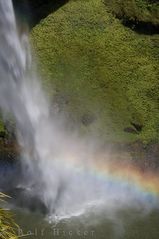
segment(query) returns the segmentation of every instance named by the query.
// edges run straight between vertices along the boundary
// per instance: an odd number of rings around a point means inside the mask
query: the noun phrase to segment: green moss
[[[97,132],[98,136],[111,141],[121,141],[142,140],[146,142],[154,141],[158,140],[159,127],[158,126],[159,119],[158,100],[158,80],[159,72],[158,68],[159,58],[159,37],[155,35],[151,37],[137,34],[126,28],[116,19],[109,13],[102,0],[75,0],[70,2],[49,16],[36,27],[32,30],[32,40],[39,59],[39,68],[44,77],[44,84],[51,94],[55,95],[58,98],[64,99],[62,105],[64,110],[68,112],[72,122],[84,131]],[[144,125],[141,134],[132,134],[123,132],[125,127],[130,127],[131,121]],[[82,117],[87,114],[92,115],[92,122],[86,125],[82,123]]]
[[[4,124],[0,119],[0,133],[3,132],[5,132]]]
[[[153,24],[158,25],[159,23],[159,4],[158,0],[154,1],[148,0],[126,0],[128,1],[122,0],[105,0],[106,5],[108,5],[113,13],[115,13],[118,17],[122,18],[126,18],[125,17],[131,20],[147,22],[151,22]]]

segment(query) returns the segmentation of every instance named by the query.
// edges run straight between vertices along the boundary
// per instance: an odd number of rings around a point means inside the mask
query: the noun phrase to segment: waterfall
[[[99,159],[92,163],[92,150],[85,141],[81,140],[75,135],[68,132],[61,123],[61,118],[55,114],[50,114],[50,106],[37,75],[34,70],[31,52],[27,33],[18,33],[12,2],[11,0],[0,0],[0,97],[0,108],[3,113],[4,121],[7,117],[11,117],[15,120],[17,140],[21,148],[21,160],[23,167],[24,174],[26,178],[25,185],[21,185],[43,202],[51,215],[58,215],[62,217],[65,215],[78,215],[85,212],[86,209],[95,208],[99,204],[104,206],[105,210],[111,210],[122,207],[139,207],[138,205],[146,206],[146,208],[150,208],[157,204],[156,198],[141,182],[141,187],[138,186],[138,180],[145,182],[144,177],[134,170],[129,169],[130,175],[122,174],[122,170],[119,164],[120,172],[122,176],[118,175],[118,171],[115,166],[115,172],[109,171],[107,160],[100,167],[98,164]],[[152,182],[156,187],[156,180]]]
[[[92,196],[87,193],[88,189],[85,180],[77,177],[78,173],[74,169],[74,164],[68,164],[72,155],[79,155],[84,158],[85,154],[81,144],[76,138],[76,142],[69,137],[59,122],[59,118],[50,116],[50,106],[35,72],[32,69],[33,62],[27,34],[23,33],[21,36],[18,32],[12,2],[11,0],[4,1],[0,0],[0,40],[1,44],[0,49],[0,105],[5,119],[10,115],[13,117],[16,124],[16,133],[18,142],[21,147],[21,159],[26,177],[28,178],[26,187],[33,191],[46,205],[49,209],[50,213],[58,213],[74,211],[77,207],[82,208],[82,203]]]
[[[0,106],[2,110],[4,118],[7,118],[9,114],[13,117],[16,124],[16,131],[18,143],[21,147],[21,156],[24,166],[24,170],[28,170],[26,174],[29,184],[35,184],[35,180],[39,182],[37,183],[42,186],[45,181],[43,177],[44,173],[41,169],[44,165],[39,166],[39,163],[44,164],[46,163],[45,159],[48,159],[55,154],[59,134],[57,134],[53,120],[50,119],[50,114],[49,105],[45,96],[41,88],[40,82],[37,80],[37,76],[33,73],[32,66],[32,58],[27,34],[23,33],[21,36],[18,32],[12,2],[11,0],[4,1],[0,0],[0,40],[1,44],[0,49]],[[28,175],[32,175],[35,179],[30,180]],[[42,197],[43,192],[43,188],[39,192]],[[54,189],[54,194],[56,195],[55,188]]]

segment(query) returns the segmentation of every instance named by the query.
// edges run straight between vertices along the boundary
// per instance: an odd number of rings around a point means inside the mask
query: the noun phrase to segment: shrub
[[[12,217],[12,214],[7,210],[0,208],[0,238],[3,239],[17,239],[16,232],[15,234],[15,229],[17,226],[14,221]],[[0,202],[5,201],[3,200],[7,197],[4,194],[0,193]]]

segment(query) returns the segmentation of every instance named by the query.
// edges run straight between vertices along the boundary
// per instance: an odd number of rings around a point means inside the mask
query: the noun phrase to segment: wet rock
[[[143,127],[143,125],[137,123],[131,122],[131,125],[137,130],[135,131],[141,132]]]
[[[122,19],[122,21],[123,25],[135,31],[140,34],[150,35],[159,34],[159,24],[157,25],[153,24],[150,22],[137,21],[128,19],[126,18]]]
[[[24,166],[22,166],[19,160],[10,160],[9,158],[4,160],[0,159],[0,191],[9,196],[9,198],[7,198],[8,203],[12,205],[15,207],[26,209],[35,212],[42,212],[40,213],[45,214],[49,211],[48,210],[41,198],[40,192],[42,191],[42,188],[38,187],[40,185],[33,185],[33,184],[34,180],[33,176],[26,171],[26,173],[24,176]],[[29,182],[31,185],[31,182],[33,186],[29,187]]]
[[[9,190],[5,193],[11,197],[7,200],[10,204],[11,204],[15,206],[20,208],[29,210],[33,212],[39,212],[43,214],[47,214],[48,213],[48,209],[40,197],[40,196],[35,194],[34,189],[29,188],[17,187],[10,190]]]
[[[84,113],[81,119],[82,124],[86,126],[88,126],[94,122],[95,120],[95,116],[89,113],[85,113],[85,115]]]
[[[49,15],[51,13],[55,11],[63,5],[69,1],[67,0],[35,0],[37,1],[29,0],[20,0],[22,1],[17,0],[13,0],[14,7],[17,15],[20,20],[26,20],[30,25],[32,27],[39,23],[41,19],[43,19]]]
[[[0,191],[6,191],[17,186],[21,181],[22,179],[22,172],[21,165],[19,160],[13,160],[12,158],[8,157],[7,158],[8,154],[6,157],[0,160]]]
[[[136,129],[131,127],[126,127],[125,129],[124,127],[124,132],[129,133],[137,134],[138,133]]]

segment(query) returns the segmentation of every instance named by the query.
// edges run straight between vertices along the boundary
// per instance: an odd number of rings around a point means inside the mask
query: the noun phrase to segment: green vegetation
[[[141,140],[145,143],[159,140],[159,103],[158,98],[159,86],[158,82],[159,78],[159,35],[150,36],[140,35],[125,27],[109,11],[102,0],[89,0],[85,1],[81,0],[72,0],[57,11],[49,16],[33,29],[32,34],[32,41],[39,59],[39,68],[44,77],[44,84],[50,95],[59,103],[62,110],[68,112],[70,120],[83,131],[98,132],[98,136],[108,141],[125,142]],[[137,123],[143,126],[142,131],[136,134],[123,132],[125,127],[130,127],[131,122]]]
[[[0,120],[0,134],[4,132],[5,132],[4,124],[3,121]]]
[[[17,228],[17,226],[14,222],[12,218],[12,216],[9,211],[5,210],[0,208],[0,238],[3,239],[17,239],[16,233],[15,232],[15,228]],[[0,194],[0,202],[1,202],[7,197],[1,193]]]
[[[145,22],[151,22],[152,24],[159,25],[159,4],[158,0],[131,0],[127,1],[123,0],[105,0],[106,5],[108,5],[109,6],[111,11],[116,15],[121,18],[126,18],[130,20],[140,21]]]

